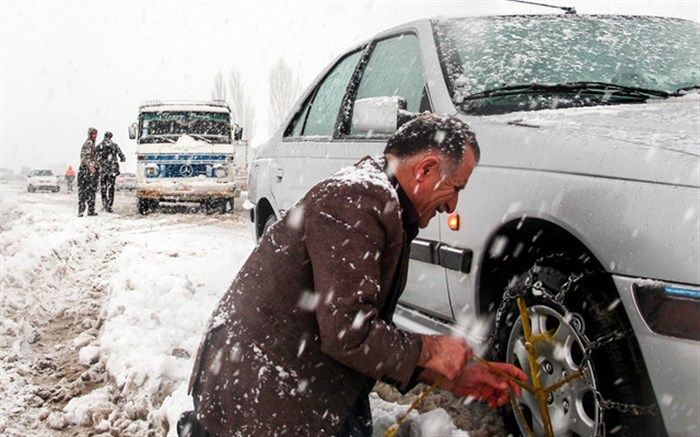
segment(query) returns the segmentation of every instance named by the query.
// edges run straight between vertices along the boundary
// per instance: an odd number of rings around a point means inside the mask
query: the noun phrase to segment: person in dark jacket
[[[316,185],[263,236],[215,310],[196,357],[190,383],[195,409],[182,415],[178,428],[180,435],[313,435],[372,436],[372,421],[368,397],[377,379],[392,384],[405,393],[419,382],[435,383],[461,396],[473,396],[495,407],[508,402],[508,388],[519,394],[519,388],[481,363],[468,363],[474,354],[463,338],[441,335],[421,335],[401,330],[392,323],[393,313],[406,283],[411,239],[439,212],[452,212],[480,156],[476,138],[464,123],[454,118],[427,114],[404,125],[387,143],[383,160],[367,157]],[[492,363],[504,372],[521,379],[527,378],[519,369],[504,363]]]
[[[100,167],[100,185],[103,210],[112,213],[113,209],[115,183],[116,177],[120,174],[119,167],[119,161],[125,162],[125,157],[118,145],[111,140],[113,136],[111,132],[105,132],[103,141],[97,145],[97,151]]]
[[[98,131],[94,128],[88,128],[88,137],[81,148],[80,159],[80,164],[78,174],[79,205],[78,212],[78,216],[82,217],[87,205],[89,217],[97,215],[95,211],[95,198],[98,180],[99,163],[95,143]]]

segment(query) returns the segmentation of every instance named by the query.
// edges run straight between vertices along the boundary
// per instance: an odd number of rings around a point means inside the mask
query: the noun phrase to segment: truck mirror
[[[128,132],[129,130],[129,138],[132,139],[136,139],[138,127],[138,124],[136,123],[132,123],[129,127]]]
[[[354,131],[369,132],[376,134],[393,134],[398,128],[409,114],[406,111],[407,104],[404,98],[397,96],[383,96],[360,99],[356,100],[354,105],[351,124]]]
[[[234,140],[239,141],[242,139],[243,129],[243,128],[235,124],[234,123],[233,129],[234,127]]]

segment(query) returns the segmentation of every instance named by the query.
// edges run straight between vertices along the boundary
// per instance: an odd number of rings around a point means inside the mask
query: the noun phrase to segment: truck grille
[[[193,177],[202,176],[212,176],[211,165],[201,164],[162,164],[160,167],[160,177],[169,178]]]

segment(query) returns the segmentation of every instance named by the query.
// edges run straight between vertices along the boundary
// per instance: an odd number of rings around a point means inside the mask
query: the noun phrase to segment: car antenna
[[[553,5],[542,3],[535,2],[522,0],[506,0],[509,1],[519,3],[534,5],[546,7],[559,9],[564,10],[566,15],[576,15],[577,13],[574,7],[561,6]]]

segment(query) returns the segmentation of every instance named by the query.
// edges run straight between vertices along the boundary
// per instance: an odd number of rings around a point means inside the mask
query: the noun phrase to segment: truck
[[[208,214],[219,208],[225,213],[233,210],[234,200],[241,192],[235,177],[234,148],[242,139],[242,128],[231,121],[231,109],[225,101],[213,100],[208,102],[198,101],[145,102],[139,108],[138,121],[129,126],[129,138],[136,140],[137,167],[136,174],[136,193],[139,213],[144,215],[152,211],[162,202],[198,202]]]

